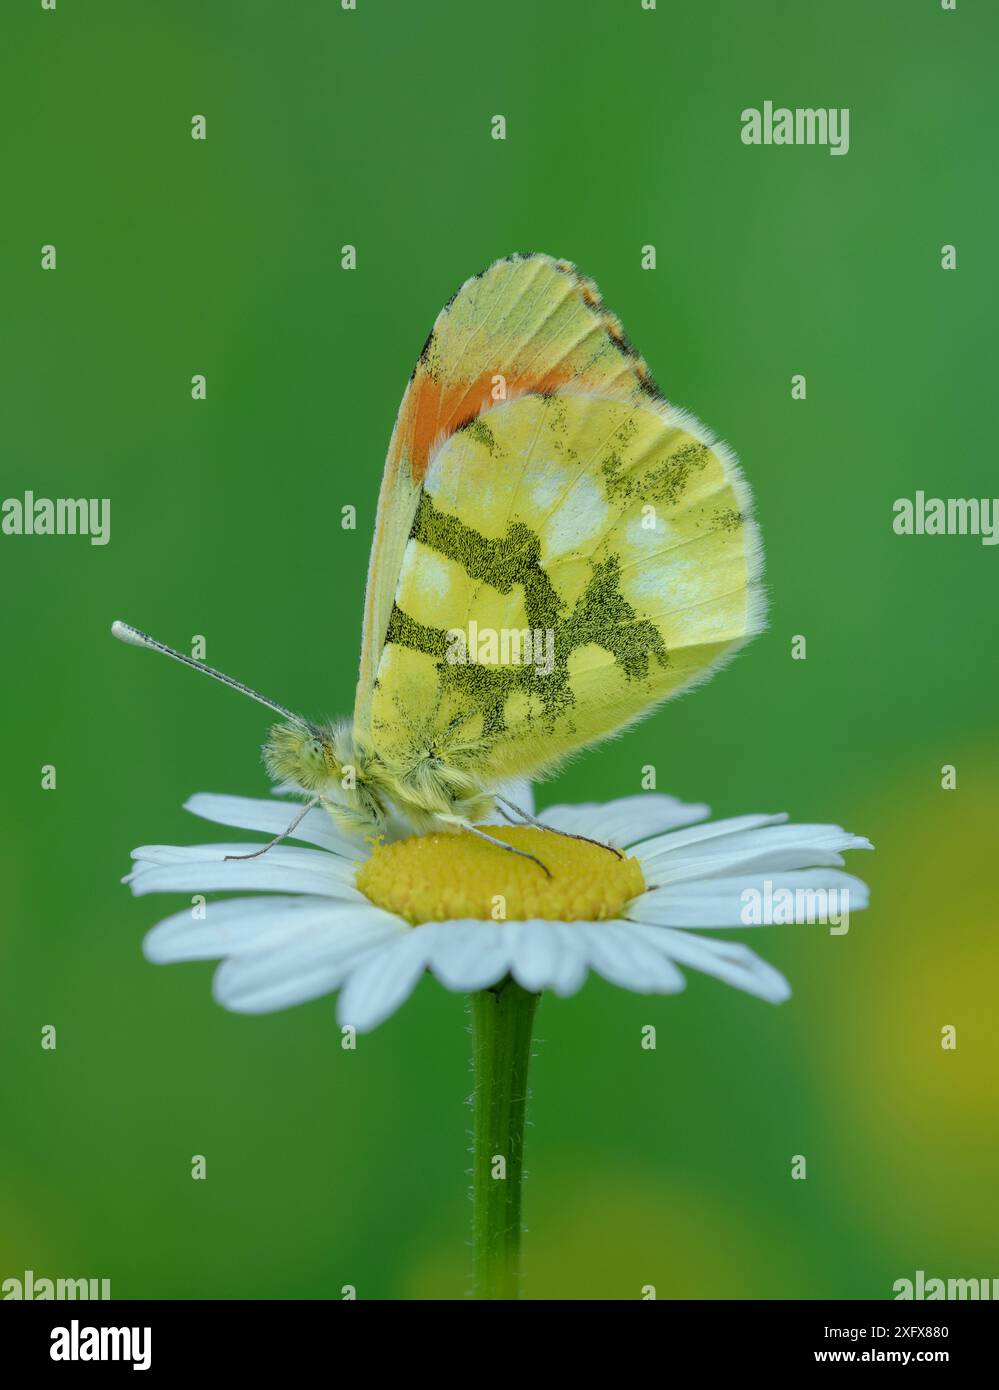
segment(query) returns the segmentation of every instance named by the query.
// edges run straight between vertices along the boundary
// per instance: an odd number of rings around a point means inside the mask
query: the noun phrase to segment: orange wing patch
[[[400,414],[400,435],[406,442],[405,454],[414,483],[422,483],[432,453],[439,444],[497,403],[492,394],[497,373],[483,372],[475,381],[450,384],[434,380],[425,374],[413,381]],[[526,375],[506,382],[505,399],[526,394],[551,394],[565,387],[573,378],[557,368],[551,368],[543,375]]]
[[[605,308],[596,285],[570,263],[539,256],[506,258],[466,283],[439,316],[426,343],[402,403],[389,452],[388,467],[407,461],[413,483],[421,482],[434,448],[492,406],[524,394],[548,394],[570,389],[620,400],[661,397],[644,363],[627,340],[618,320]],[[497,378],[503,378],[505,392],[500,400],[493,395]]]

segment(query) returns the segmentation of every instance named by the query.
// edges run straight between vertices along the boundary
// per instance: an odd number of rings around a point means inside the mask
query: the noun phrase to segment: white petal
[[[452,991],[467,992],[485,989],[503,979],[509,970],[509,954],[505,938],[506,927],[495,922],[482,919],[440,923],[428,962],[430,968],[444,986]]]
[[[245,830],[260,831],[274,837],[286,830],[301,808],[290,803],[216,794],[200,793],[192,796],[185,804],[185,809],[208,821]],[[316,808],[308,812],[289,838],[304,841],[353,860],[367,857],[368,853],[363,837],[350,835],[339,828],[329,812]]]
[[[686,804],[671,796],[651,792],[622,798],[608,803],[561,804],[549,807],[540,813],[539,819],[544,823],[574,834],[579,834],[620,847],[625,847],[670,829],[700,820],[709,814],[709,807],[701,804]]]
[[[207,844],[188,846],[154,845],[140,846],[132,852],[132,858],[144,864],[169,865],[202,862],[212,863],[228,860],[230,855],[252,853],[256,856],[245,861],[252,865],[278,864],[287,867],[324,873],[333,879],[353,882],[356,864],[361,862],[365,855],[359,854],[355,861],[347,862],[327,851],[284,844],[276,846],[262,854],[256,854],[262,847],[259,842],[235,844],[213,842]]]
[[[790,996],[790,986],[782,974],[747,947],[735,942],[706,938],[665,928],[646,927],[644,931],[658,934],[660,947],[678,962],[713,976],[739,989],[772,1003],[782,1002]]]
[[[563,951],[556,923],[538,919],[508,922],[505,926],[505,938],[510,960],[510,970],[514,978],[524,989],[534,993],[553,987],[558,978]],[[585,958],[581,953],[583,978],[587,968]]]
[[[751,873],[757,870],[772,873],[823,866],[842,866],[844,851],[873,848],[867,839],[850,834],[837,826],[780,824],[756,828],[712,838],[666,852],[660,849],[641,858],[647,877],[655,886],[714,876],[732,877],[736,872]]]
[[[821,868],[776,874],[772,879],[767,875],[749,875],[689,882],[648,891],[628,904],[627,913],[630,920],[666,927],[709,929],[767,925],[747,920],[747,899],[742,895],[751,891],[763,895],[768,881],[774,893],[784,888],[794,892],[800,889],[815,892],[835,890],[837,909],[843,903],[843,891],[849,892],[849,911],[861,910],[869,904],[868,886],[860,879],[834,868]]]
[[[144,846],[132,852],[136,867],[123,881],[130,884],[135,895],[166,891],[204,892],[219,890],[262,890],[305,893],[360,900],[362,896],[354,886],[354,866],[325,851],[278,845],[256,859],[226,859],[227,855],[249,853],[261,847],[254,844],[212,844],[191,847]]]
[[[406,930],[403,935],[376,950],[351,972],[338,1000],[337,1017],[342,1025],[352,1025],[359,1033],[372,1030],[399,1008],[412,992],[426,968],[442,923],[431,923]]]
[[[584,939],[575,933],[573,925],[541,919],[508,922],[504,927],[510,959],[510,971],[516,981],[526,990],[536,993],[550,987],[559,997],[567,997],[577,992],[585,980],[588,970],[587,948]]]
[[[738,874],[752,875],[757,872],[772,874],[822,867],[841,868],[845,862],[840,852],[815,847],[811,845],[780,848],[765,846],[756,850],[747,849],[742,852],[729,852],[701,857],[693,861],[679,855],[660,860],[657,865],[649,867],[648,876],[658,887],[690,881],[708,881],[717,877],[731,878]],[[864,846],[852,845],[848,848],[860,848]]]
[[[316,998],[335,990],[358,964],[385,948],[387,943],[410,932],[410,928],[400,919],[371,906],[345,906],[327,913],[327,921],[308,926],[268,949],[255,950],[229,957],[217,970],[213,982],[213,995],[221,1005],[236,1012],[257,1013],[274,1011]]]
[[[260,897],[228,899],[205,904],[203,919],[196,919],[190,906],[153,926],[144,938],[143,949],[147,959],[157,963],[219,958],[233,953],[271,947],[306,926],[328,919],[339,909],[326,897],[265,895]]]
[[[663,857],[703,841],[714,840],[758,827],[786,822],[788,818],[787,813],[747,815],[699,825],[660,836],[641,845],[634,853],[644,867],[657,865]]]
[[[675,993],[686,987],[683,976],[660,950],[643,937],[640,929],[630,928],[628,923],[621,921],[581,922],[570,925],[585,938],[591,967],[612,983],[638,993]]]

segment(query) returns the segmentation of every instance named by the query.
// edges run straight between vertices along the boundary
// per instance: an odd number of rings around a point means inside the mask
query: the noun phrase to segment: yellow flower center
[[[402,917],[414,925],[432,921],[473,918],[502,921],[535,918],[564,921],[609,919],[618,916],[627,903],[644,891],[645,884],[638,860],[619,857],[605,847],[532,827],[484,826],[485,832],[540,859],[550,872],[550,878],[534,863],[466,833],[433,833],[375,847],[370,858],[356,871],[357,886],[373,903]]]

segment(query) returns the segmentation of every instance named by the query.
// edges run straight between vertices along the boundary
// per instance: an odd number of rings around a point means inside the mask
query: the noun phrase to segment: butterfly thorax
[[[320,726],[275,724],[263,749],[264,762],[272,779],[281,786],[290,786],[316,799],[346,828],[358,830],[383,830],[396,813],[404,816],[418,833],[450,824],[457,825],[481,819],[493,810],[494,798],[475,776],[451,764],[429,748],[413,755],[406,766],[395,766],[356,740],[349,720]]]

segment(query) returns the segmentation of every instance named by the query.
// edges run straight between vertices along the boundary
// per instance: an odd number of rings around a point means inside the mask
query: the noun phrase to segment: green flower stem
[[[510,978],[493,988],[472,994],[474,1069],[473,1245],[476,1298],[488,1300],[510,1300],[519,1298],[524,1127],[533,1021],[539,995],[528,993]]]

